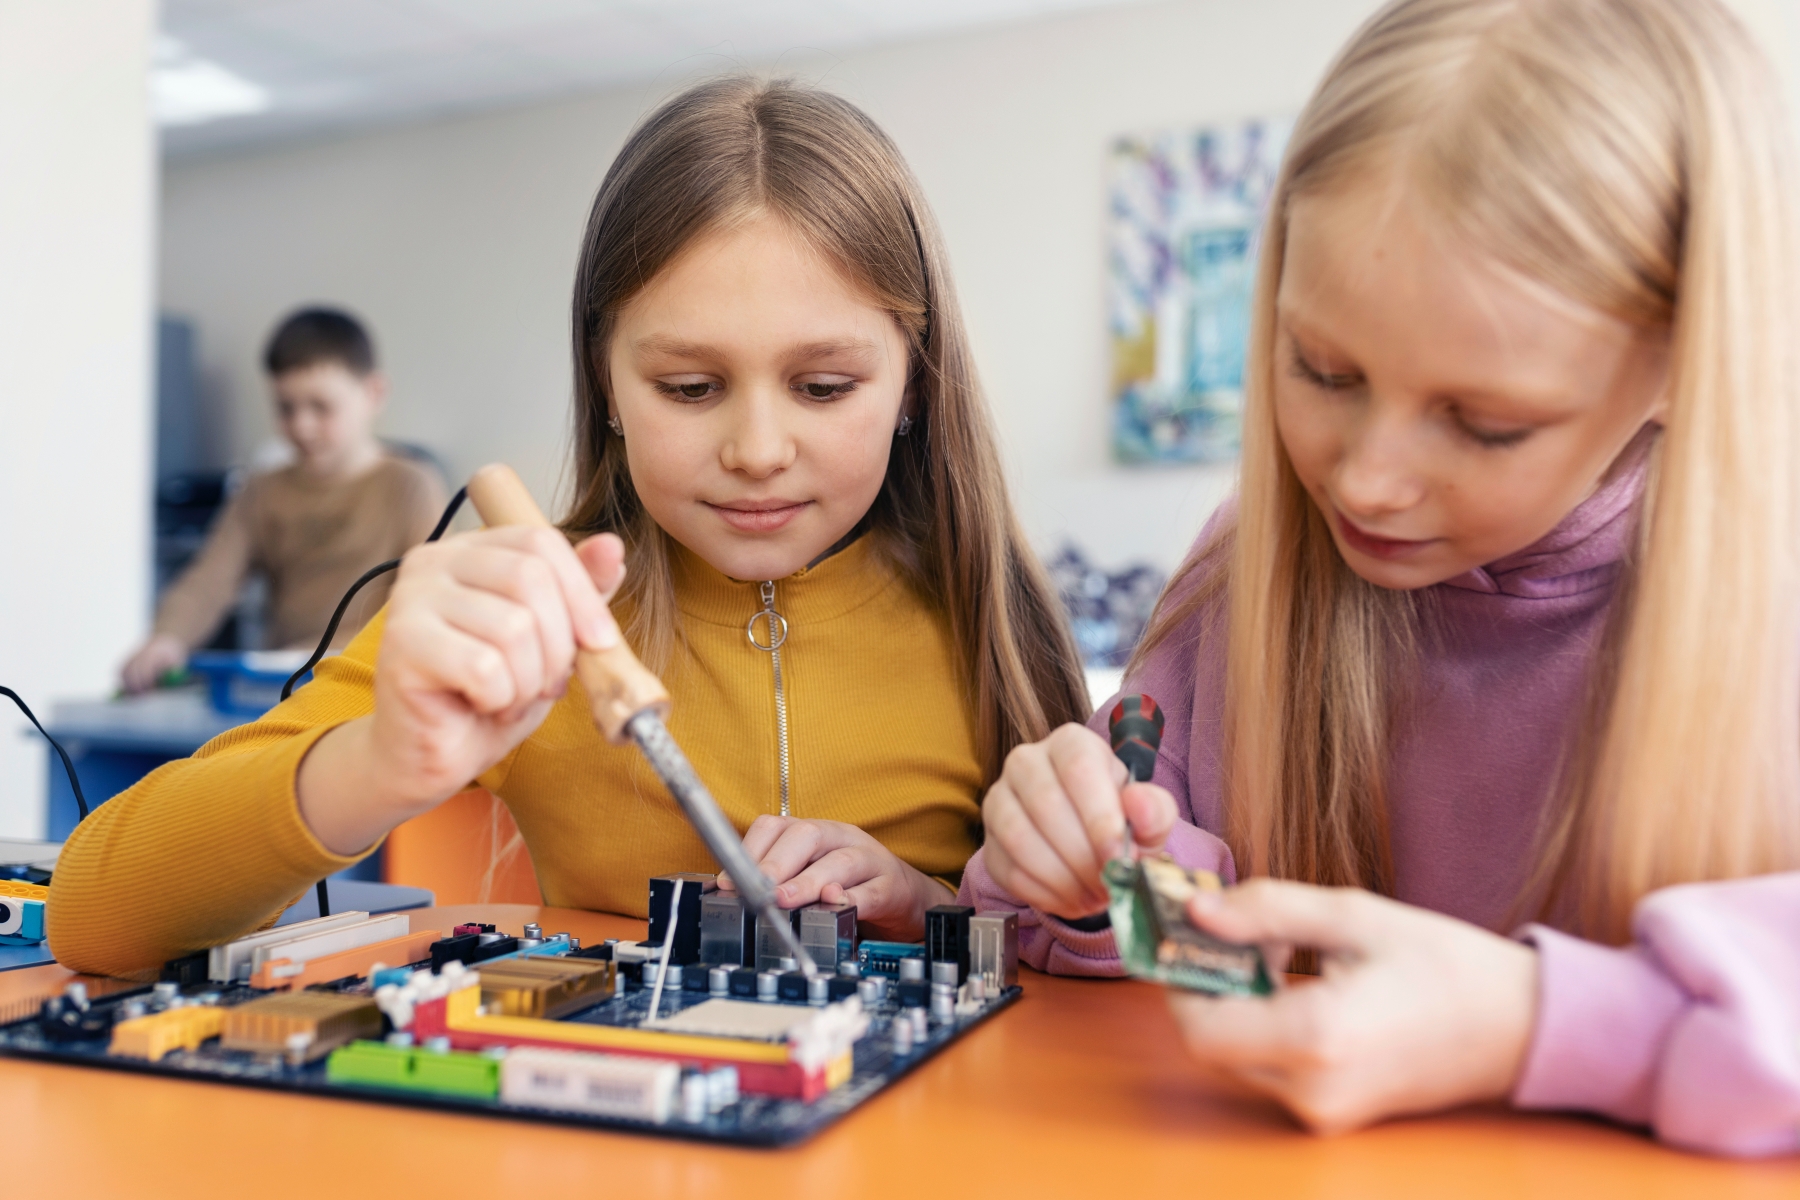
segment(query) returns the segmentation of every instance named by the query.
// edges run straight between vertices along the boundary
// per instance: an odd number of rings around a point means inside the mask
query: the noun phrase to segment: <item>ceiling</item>
[[[718,69],[765,65],[797,52],[833,52],[1113,4],[1132,0],[165,0],[152,84],[165,153],[176,157],[249,148],[273,141],[515,104],[566,93],[634,83],[716,62]]]

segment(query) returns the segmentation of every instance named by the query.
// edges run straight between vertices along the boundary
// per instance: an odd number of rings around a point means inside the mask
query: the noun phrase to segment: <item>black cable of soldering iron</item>
[[[317,647],[307,661],[285,681],[281,694],[283,702],[288,699],[300,680],[318,664],[326,653],[352,600],[365,585],[384,574],[397,569],[402,560],[394,559],[373,567],[354,582],[340,600]],[[433,543],[442,537],[467,496],[465,487],[459,489],[450,501],[437,524],[425,541]],[[330,916],[327,880],[321,879],[315,887],[320,917]]]
[[[85,820],[89,810],[75,769],[69,755],[61,744],[40,723],[24,700],[12,688],[0,686],[0,693],[11,699],[57,752],[68,776],[79,811],[79,820]]]

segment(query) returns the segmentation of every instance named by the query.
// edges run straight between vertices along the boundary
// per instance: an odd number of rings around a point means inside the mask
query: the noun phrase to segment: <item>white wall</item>
[[[1171,567],[1230,482],[1229,469],[1121,468],[1109,462],[1103,244],[1104,162],[1109,139],[1122,132],[1299,109],[1324,64],[1376,0],[1181,0],[1116,8],[826,59],[787,56],[781,68],[849,95],[886,127],[910,158],[945,229],[981,367],[1004,434],[1016,496],[1031,535],[1046,550],[1070,536],[1108,565],[1143,558]],[[256,352],[272,321],[294,303],[318,298],[348,303],[372,319],[397,385],[388,432],[434,445],[459,473],[490,459],[508,458],[549,501],[565,456],[569,390],[565,312],[582,218],[605,167],[635,119],[685,81],[673,68],[656,87],[240,157],[174,165],[165,173],[163,303],[199,320],[205,371],[241,457],[270,430]],[[1785,69],[1796,61],[1796,0],[1733,0]],[[1790,94],[1800,95],[1800,76],[1789,69]]]
[[[1105,150],[1119,132],[1298,109],[1330,54],[1374,4],[1369,0],[1186,0],[1113,9],[828,59],[785,58],[783,69],[834,88],[861,104],[900,142],[944,225],[981,367],[1005,437],[1014,484],[1028,528],[1045,549],[1071,535],[1107,564],[1145,557],[1172,566],[1229,480],[1224,469],[1119,469],[1108,462],[1103,220]],[[386,431],[433,445],[461,472],[495,457],[511,460],[547,500],[565,456],[569,390],[566,311],[581,223],[602,173],[634,121],[684,80],[672,71],[656,87],[235,158],[173,165],[164,173],[163,303],[198,320],[205,375],[232,423],[231,443],[242,456],[270,431],[255,355],[272,321],[295,302],[322,299],[348,303],[371,319],[397,386]]]
[[[0,6],[0,332],[0,616],[0,681],[18,690],[46,720],[54,697],[102,692],[110,686],[117,663],[144,629],[149,563],[151,281],[155,158],[145,87],[154,0],[8,0]],[[7,701],[0,702],[0,835],[38,836],[42,830],[45,747]]]

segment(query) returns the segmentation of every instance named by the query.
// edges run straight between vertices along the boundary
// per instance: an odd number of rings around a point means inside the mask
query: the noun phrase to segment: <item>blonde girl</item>
[[[1124,686],[1164,704],[1168,729],[1154,783],[1128,786],[1094,733],[1072,726],[1014,752],[986,804],[990,840],[964,880],[969,895],[1027,905],[1028,959],[1056,970],[1117,973],[1097,869],[1127,838],[1253,880],[1190,914],[1221,937],[1317,950],[1324,980],[1266,1001],[1179,999],[1176,1015],[1205,1068],[1275,1097],[1318,1130],[1488,1099],[1606,1114],[1687,1146],[1746,1155],[1800,1149],[1800,559],[1795,174],[1776,82],[1736,21],[1715,0],[1399,0],[1372,17],[1333,65],[1299,121],[1271,208],[1256,301],[1241,486],[1175,579]]]
[[[891,143],[859,110],[830,94],[790,84],[731,79],[696,86],[655,111],[626,143],[599,190],[587,228],[573,290],[577,496],[563,533],[502,528],[447,538],[407,554],[385,613],[287,702],[107,803],[70,838],[54,878],[50,942],[64,964],[114,974],[139,971],[266,924],[315,880],[369,853],[387,831],[478,780],[511,806],[550,904],[643,915],[650,875],[716,868],[672,800],[632,750],[605,744],[569,676],[577,647],[607,648],[623,636],[667,681],[675,702],[671,728],[791,906],[849,899],[870,933],[919,937],[925,908],[948,900],[980,832],[979,796],[1011,748],[1087,711],[1078,661],[1051,593],[1012,516],[939,237],[914,180]]]

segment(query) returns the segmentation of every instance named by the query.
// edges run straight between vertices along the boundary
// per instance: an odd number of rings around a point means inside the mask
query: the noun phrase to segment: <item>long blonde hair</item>
[[[622,594],[626,636],[653,668],[665,665],[678,638],[667,535],[651,519],[633,487],[622,440],[607,425],[605,354],[619,311],[696,238],[765,211],[781,217],[891,314],[910,343],[913,428],[895,442],[883,487],[866,521],[877,545],[946,616],[959,649],[987,780],[995,779],[1010,748],[1088,715],[1081,664],[1058,599],[1016,521],[938,230],[918,185],[894,145],[867,115],[839,96],[797,84],[739,76],[694,85],[656,109],[631,135],[600,186],[589,217],[575,282],[572,318],[575,383],[576,499],[564,525],[571,533],[618,532],[626,542],[628,571]]]
[[[1772,70],[1718,0],[1397,0],[1373,16],[1340,54],[1299,119],[1271,204],[1255,295],[1238,519],[1184,569],[1205,574],[1155,621],[1140,656],[1209,604],[1227,620],[1225,748],[1228,839],[1243,871],[1391,891],[1384,774],[1405,664],[1422,623],[1416,597],[1372,587],[1348,570],[1286,456],[1273,421],[1275,311],[1290,200],[1330,188],[1377,164],[1398,170],[1456,234],[1579,302],[1670,338],[1669,411],[1651,457],[1636,529],[1579,719],[1563,751],[1559,785],[1519,909],[1605,941],[1625,941],[1634,903],[1657,887],[1800,867],[1800,375],[1794,349],[1800,235],[1790,203],[1798,177]]]

